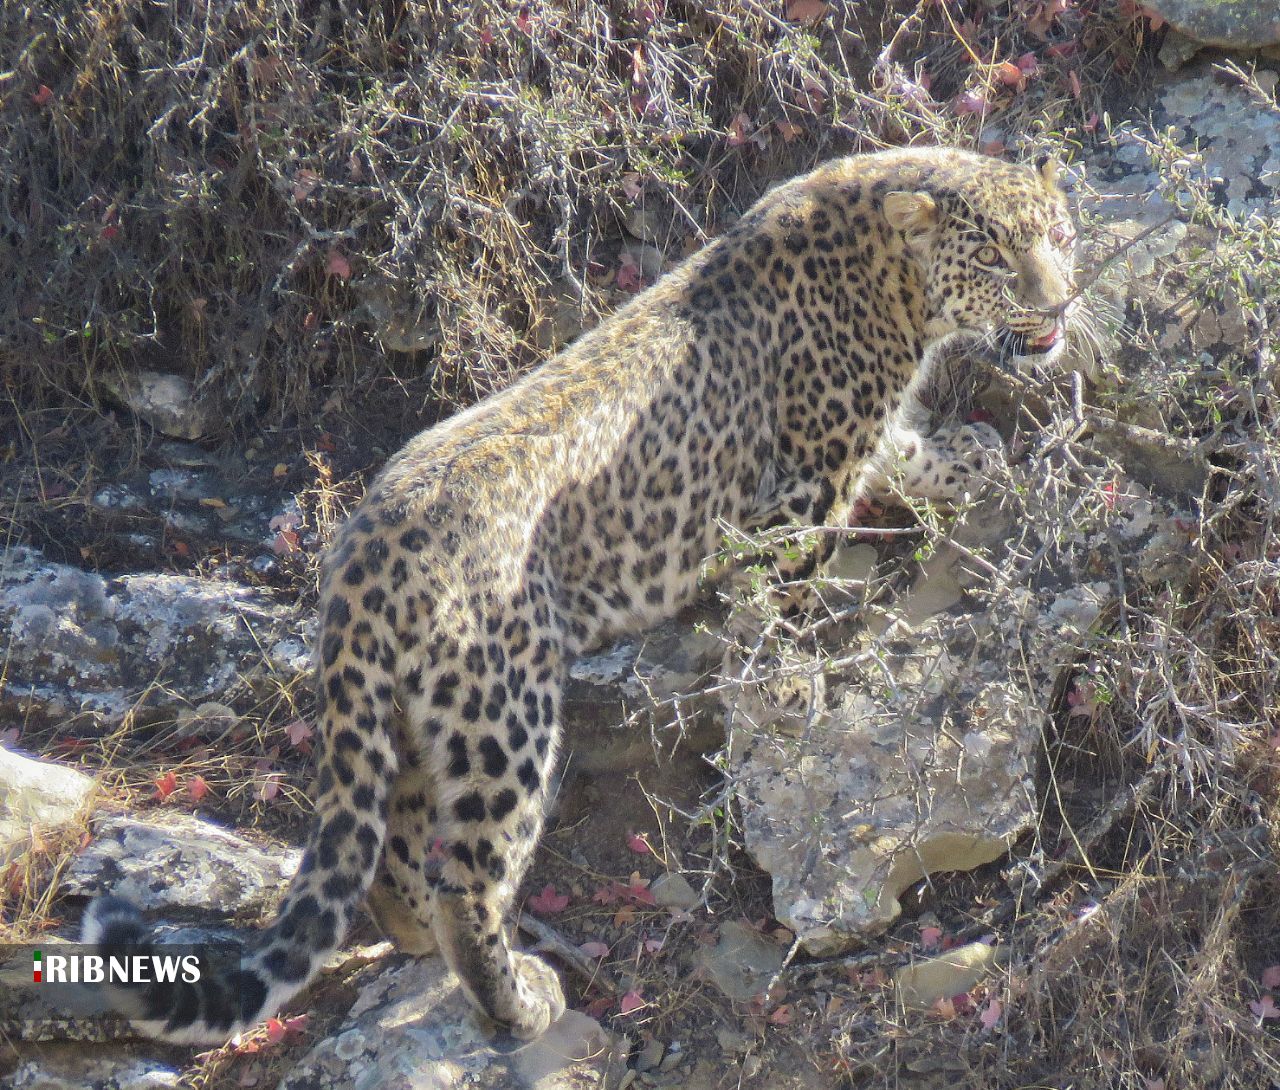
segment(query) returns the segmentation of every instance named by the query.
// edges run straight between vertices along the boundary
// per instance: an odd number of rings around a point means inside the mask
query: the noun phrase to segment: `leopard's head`
[[[1034,167],[1014,165],[967,153],[954,153],[946,165],[923,176],[920,187],[891,191],[884,196],[884,214],[891,228],[903,233],[908,250],[921,267],[928,302],[929,328],[926,333],[931,341],[960,331],[994,336],[1002,349],[1019,362],[1051,362],[1063,353],[1068,324],[1078,304],[1074,272],[1076,234],[1066,198],[1058,183],[1058,163],[1046,157]]]

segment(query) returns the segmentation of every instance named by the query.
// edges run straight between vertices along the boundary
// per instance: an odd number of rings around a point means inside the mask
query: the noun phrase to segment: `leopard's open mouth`
[[[1047,332],[1034,337],[1029,334],[1011,329],[1006,329],[1002,338],[1005,347],[1017,356],[1033,356],[1046,354],[1055,349],[1065,338],[1065,321],[1061,318],[1057,318]]]

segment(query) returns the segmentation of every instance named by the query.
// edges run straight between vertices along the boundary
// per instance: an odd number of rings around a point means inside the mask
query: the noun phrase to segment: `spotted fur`
[[[412,439],[389,463],[332,544],[323,564],[318,662],[323,728],[315,823],[301,867],[273,924],[253,940],[241,975],[162,1000],[153,995],[137,1020],[145,1031],[183,1040],[218,1041],[275,1009],[306,983],[340,942],[365,894],[382,926],[410,953],[440,949],[473,1002],[493,1024],[496,1041],[512,1046],[538,1037],[565,1007],[557,977],[542,960],[511,947],[510,910],[540,830],[559,738],[562,679],[573,656],[669,616],[692,598],[726,527],[840,524],[876,472],[876,454],[938,347],[958,333],[995,334],[1026,356],[1055,357],[1073,301],[1072,228],[1052,169],[1010,165],[955,149],[904,149],[838,159],[769,193],[728,231],[550,362],[504,391]],[[145,936],[126,905],[110,898],[91,909],[85,935],[104,943]],[[811,552],[772,558],[782,579],[804,578],[823,561],[830,534]]]

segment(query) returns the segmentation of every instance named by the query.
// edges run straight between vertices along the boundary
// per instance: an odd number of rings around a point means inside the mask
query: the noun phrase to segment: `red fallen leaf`
[[[643,941],[641,949],[644,953],[655,954],[661,951],[664,945],[664,938],[650,938]]]
[[[636,912],[634,906],[627,905],[622,907],[614,914],[613,923],[615,927],[626,927],[632,925],[635,921]]]
[[[944,997],[935,1001],[932,1008],[935,1013],[945,1020],[949,1021],[955,1019],[957,1015],[956,1006],[952,999],[948,997]]]
[[[1085,131],[1092,133],[1096,131],[1100,122],[1100,117],[1096,111],[1091,113],[1083,125]]]
[[[1078,74],[1074,69],[1068,72],[1068,83],[1072,96],[1078,98],[1082,95],[1082,85]]]
[[[272,546],[273,552],[278,556],[291,555],[301,551],[300,538],[297,532],[290,530],[282,530],[277,533]]]
[[[731,119],[727,141],[729,147],[736,147],[745,144],[749,138],[749,130],[754,126],[750,117],[744,112],[740,112]]]
[[[1003,62],[995,66],[993,73],[995,79],[1003,85],[1021,89],[1025,84],[1027,77],[1026,73],[1017,64],[1010,62]]]
[[[295,747],[300,747],[314,735],[314,728],[304,720],[300,718],[292,721],[285,726],[284,730],[291,744]]]
[[[530,36],[532,32],[533,18],[527,5],[520,8],[515,21],[517,28],[523,33]]]
[[[337,249],[330,251],[327,259],[325,269],[327,275],[335,277],[345,281],[352,275],[352,270],[348,259]]]
[[[787,21],[812,25],[822,20],[828,11],[828,5],[822,0],[788,0],[784,13]]]
[[[1103,485],[1101,489],[1104,505],[1109,511],[1114,509],[1116,505],[1118,489],[1117,482],[1113,481]]]
[[[645,836],[642,834],[632,832],[627,835],[627,845],[630,851],[637,854],[651,854],[652,850]]]
[[[51,102],[54,96],[51,88],[47,85],[41,84],[36,91],[31,96],[31,101],[38,107],[45,107]]]
[[[633,989],[624,994],[621,1000],[619,1007],[620,1014],[624,1015],[628,1015],[646,1006],[646,1001],[639,992]]]
[[[957,94],[951,104],[953,112],[961,116],[973,114],[986,114],[990,108],[990,104],[981,90],[974,89]]]
[[[767,1020],[770,1024],[782,1026],[788,1025],[793,1021],[792,1009],[789,1004],[783,1004],[774,1009],[769,1015]]]
[[[267,1041],[271,1044],[276,1044],[283,1040],[286,1034],[286,1027],[283,1021],[277,1018],[273,1017],[267,1019],[265,1027]]]
[[[115,225],[108,225],[101,230],[100,234],[100,238],[105,241],[111,241],[117,238],[121,233],[119,227]]]
[[[624,253],[615,278],[615,284],[621,290],[634,293],[640,291],[644,286],[644,278],[640,267],[633,256],[629,253]]]
[[[1261,984],[1264,989],[1273,989],[1280,988],[1280,964],[1266,967],[1261,974]]]
[[[595,892],[592,897],[593,902],[603,906],[615,904],[619,899],[617,883],[612,882],[598,888]]]
[[[1044,51],[1046,56],[1057,58],[1063,58],[1068,57],[1076,53],[1080,47],[1079,42],[1073,39],[1069,41],[1057,43],[1047,46]]]
[[[259,800],[265,802],[270,801],[278,796],[283,776],[279,773],[271,773],[266,776],[257,793]]]
[[[1000,1022],[1003,1016],[1003,1006],[999,999],[992,998],[988,1003],[979,1013],[979,1021],[984,1030],[990,1031]]]
[[[925,927],[920,929],[920,946],[926,951],[935,949],[939,946],[942,938],[942,930],[937,927]]]
[[[643,182],[638,173],[627,173],[622,176],[620,184],[623,193],[629,200],[634,201],[639,199],[643,191]]]
[[[649,883],[647,879],[642,879],[638,872],[633,872],[628,886],[623,889],[623,895],[627,897],[636,903],[648,906],[656,906],[655,897],[648,887]]]
[[[154,797],[164,802],[174,793],[178,786],[177,775],[172,771],[168,771],[156,779],[154,783],[155,788]]]
[[[1029,77],[1037,73],[1039,65],[1038,60],[1034,52],[1029,51],[1023,54],[1016,59],[1014,63],[1025,75]]]
[[[186,790],[191,799],[197,803],[201,801],[210,793],[211,789],[208,784],[202,776],[196,775],[186,784]]]
[[[570,899],[569,894],[559,894],[553,885],[547,884],[540,893],[530,897],[526,903],[532,910],[540,915],[551,915],[560,913],[568,906]]]
[[[316,441],[316,449],[323,452],[331,453],[337,451],[337,445],[333,436],[330,432],[326,431],[320,434]]]
[[[602,942],[596,941],[590,941],[580,945],[579,950],[588,957],[601,958],[608,956],[611,948]]]
[[[791,143],[803,134],[804,130],[802,126],[786,121],[781,121],[774,123],[785,144]]]
[[[478,36],[483,45],[489,46],[493,44],[495,39],[492,31],[486,27],[480,29]]]
[[[1260,1020],[1280,1019],[1280,1007],[1277,1007],[1272,994],[1264,994],[1259,1001],[1250,1002],[1249,1007],[1253,1014]]]

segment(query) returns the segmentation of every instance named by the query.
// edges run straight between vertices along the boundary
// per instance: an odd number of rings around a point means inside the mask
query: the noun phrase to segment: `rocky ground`
[[[1067,375],[1007,375],[979,360],[957,360],[933,395],[937,412],[991,419],[1010,451],[983,495],[957,515],[878,508],[840,551],[820,589],[825,609],[764,676],[726,676],[716,603],[572,667],[566,764],[556,812],[525,891],[526,938],[559,962],[574,1008],[539,1046],[508,1059],[485,1052],[466,1006],[439,963],[397,957],[367,924],[284,1021],[208,1055],[132,1041],[106,1024],[81,1041],[65,1021],[0,994],[0,1086],[17,1090],[179,1086],[582,1087],[1069,1086],[1280,1086],[1274,917],[1258,907],[1274,895],[1275,719],[1257,694],[1208,687],[1212,605],[1280,586],[1270,534],[1278,456],[1258,422],[1272,419],[1275,356],[1253,266],[1280,212],[1280,113],[1271,61],[1247,70],[1215,53],[1161,72],[1071,160],[1094,320]],[[146,439],[84,488],[50,496],[44,528],[0,556],[0,902],[15,941],[73,936],[84,899],[111,888],[185,928],[262,919],[297,862],[310,750],[307,596],[294,593],[327,530],[383,452],[340,424],[308,444],[287,430],[230,456],[191,442],[209,429],[188,385],[159,373],[116,391]],[[1183,990],[1133,961],[1154,948],[1142,917],[1161,917]],[[1060,1029],[1094,1002],[1115,1015],[1109,1027]],[[1220,515],[1243,510],[1259,538],[1224,538]],[[1186,1021],[1122,994],[1140,978]],[[1020,136],[994,119],[981,138],[1015,147]],[[1111,1007],[1086,992],[1089,975],[1110,981]]]

